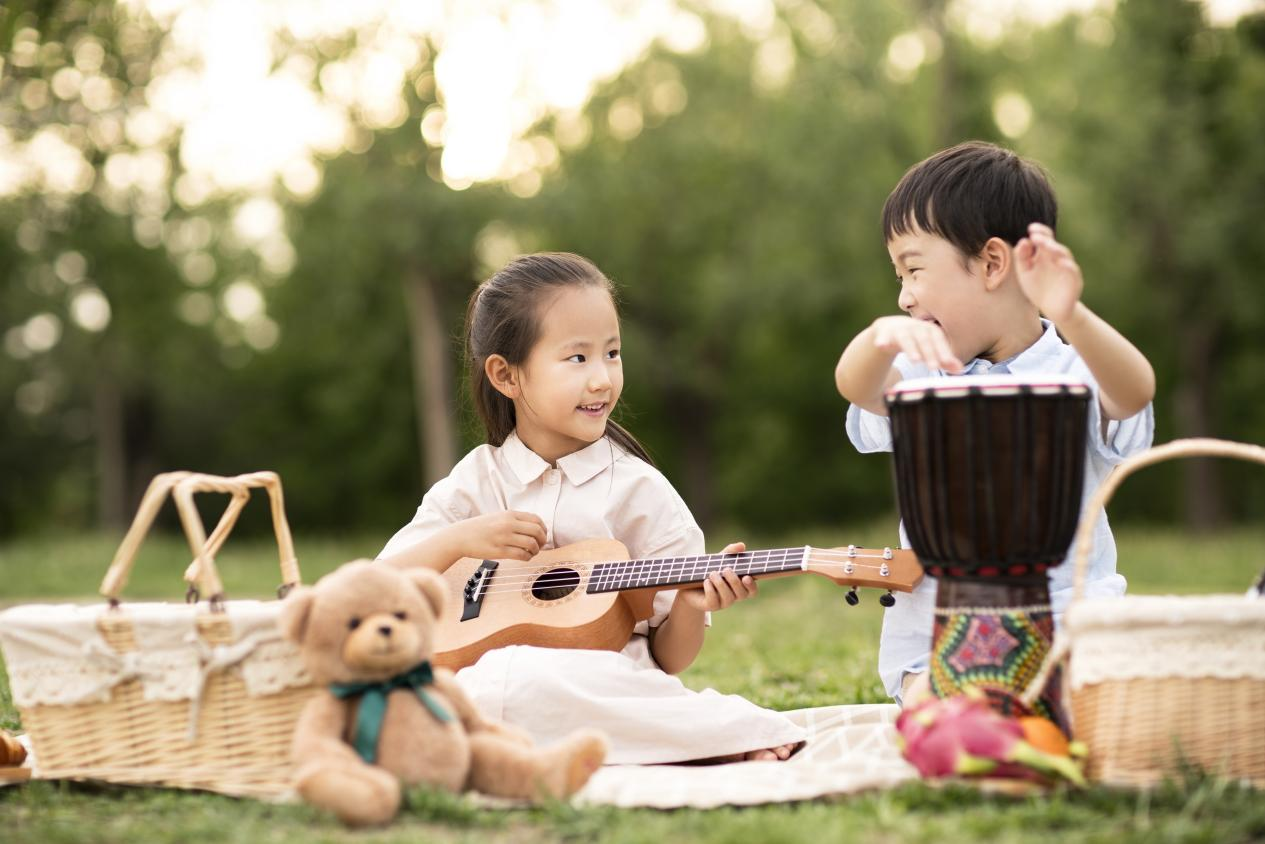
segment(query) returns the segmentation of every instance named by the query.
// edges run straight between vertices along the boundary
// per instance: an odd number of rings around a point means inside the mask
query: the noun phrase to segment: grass
[[[964,788],[937,789],[919,785],[838,800],[742,809],[659,811],[551,806],[528,810],[482,810],[463,798],[414,789],[396,822],[385,830],[352,833],[325,815],[300,805],[278,806],[200,793],[42,782],[0,790],[0,839],[6,842],[119,841],[281,842],[504,841],[604,840],[613,842],[850,840],[880,842],[996,841],[1001,842],[1244,842],[1265,840],[1265,802],[1258,793],[1222,781],[1193,776],[1147,794],[1096,788],[1021,799],[984,796]],[[874,670],[881,613],[873,591],[855,609],[844,604],[842,590],[815,576],[764,582],[759,598],[717,615],[701,657],[682,677],[693,688],[715,687],[778,709],[885,700]],[[1241,592],[1261,566],[1265,532],[1242,530],[1196,539],[1168,529],[1127,529],[1117,532],[1122,568],[1138,592]],[[26,539],[0,548],[0,603],[91,599],[112,555],[117,537],[89,536]],[[177,537],[154,537],[142,548],[125,596],[132,599],[178,600],[183,591],[180,576],[189,553]],[[218,563],[231,596],[266,597],[277,584],[276,552],[264,541],[230,541]],[[306,580],[312,580],[349,558],[375,553],[381,537],[314,540],[300,537],[298,549]],[[751,547],[799,544],[881,543],[892,530],[886,525],[847,531],[817,531],[776,538],[751,537]],[[0,673],[0,726],[20,730],[19,718]]]

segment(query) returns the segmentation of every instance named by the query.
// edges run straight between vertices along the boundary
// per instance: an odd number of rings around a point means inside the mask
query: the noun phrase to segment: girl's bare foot
[[[741,755],[742,761],[783,761],[789,758],[798,746],[797,742],[770,748],[751,751]]]
[[[805,742],[801,741],[776,747],[756,750],[746,752],[686,761],[672,764],[691,765],[703,765],[724,764],[745,761],[783,761],[787,759],[803,746]]]

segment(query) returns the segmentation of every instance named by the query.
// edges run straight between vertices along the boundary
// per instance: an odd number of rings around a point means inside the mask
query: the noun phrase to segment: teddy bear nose
[[[392,634],[392,627],[388,625],[383,625],[378,627],[379,633],[386,637],[390,637]]]

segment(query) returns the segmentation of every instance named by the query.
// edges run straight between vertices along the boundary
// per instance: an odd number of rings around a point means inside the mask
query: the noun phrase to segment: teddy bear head
[[[296,588],[284,601],[280,622],[283,636],[298,645],[307,670],[317,684],[380,681],[395,676],[434,656],[434,630],[441,611],[446,590],[440,576],[428,569],[397,569],[382,563],[360,560],[345,564],[310,586]]]

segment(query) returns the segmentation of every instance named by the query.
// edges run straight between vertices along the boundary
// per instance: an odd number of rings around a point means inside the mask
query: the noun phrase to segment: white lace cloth
[[[1074,689],[1110,680],[1179,678],[1265,679],[1265,599],[1250,600],[1238,595],[1187,596],[1139,596],[1078,602],[1069,607],[1065,619],[1065,635],[1070,643],[1069,681]]]
[[[24,605],[0,612],[0,637],[14,702],[20,706],[73,704],[108,700],[112,688],[123,681],[139,679],[146,700],[199,700],[205,680],[213,673],[237,667],[250,696],[259,696],[310,683],[295,647],[281,638],[277,625],[279,602],[233,601],[224,605],[234,633],[232,644],[211,646],[198,637],[196,617],[208,611],[205,606],[158,603],[124,605],[117,611],[101,605]],[[119,612],[131,621],[137,649],[120,654],[108,645],[98,629],[98,618],[108,612]]]

